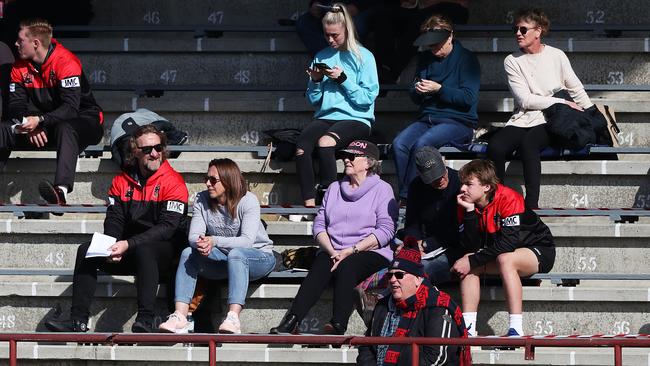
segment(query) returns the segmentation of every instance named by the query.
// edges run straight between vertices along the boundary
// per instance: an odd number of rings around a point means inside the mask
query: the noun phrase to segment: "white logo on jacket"
[[[15,83],[14,83],[10,83],[9,86],[9,91],[13,93],[14,91],[15,93],[16,85]]]
[[[181,202],[175,201],[168,201],[167,206],[167,211],[175,212],[181,214],[185,213],[184,212],[185,204]]]
[[[520,219],[519,215],[513,215],[502,219],[502,226],[507,226],[505,227],[512,226],[519,226],[520,224]]]
[[[61,86],[64,88],[71,88],[80,87],[80,82],[79,77],[69,77],[71,78],[62,79],[61,82]]]

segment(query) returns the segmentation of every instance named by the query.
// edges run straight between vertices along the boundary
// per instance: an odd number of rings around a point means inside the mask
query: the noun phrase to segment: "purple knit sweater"
[[[394,237],[396,222],[398,215],[398,206],[391,187],[388,183],[382,181],[378,175],[371,175],[356,189],[351,189],[348,177],[333,183],[328,187],[319,210],[313,224],[313,233],[315,238],[321,232],[326,231],[335,250],[340,250],[351,247],[367,236],[372,234],[377,238],[380,248],[374,251],[392,261],[392,251],[387,244]]]

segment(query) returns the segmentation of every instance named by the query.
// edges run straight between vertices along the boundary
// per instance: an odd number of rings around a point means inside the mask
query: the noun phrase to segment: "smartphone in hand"
[[[327,65],[327,64],[320,62],[316,63],[314,63],[313,66],[321,71],[325,70],[329,70],[332,68]]]

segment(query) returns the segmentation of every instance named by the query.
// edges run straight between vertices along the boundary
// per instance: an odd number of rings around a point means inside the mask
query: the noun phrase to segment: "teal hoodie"
[[[315,57],[313,63],[322,62],[333,68],[337,66],[342,68],[347,78],[343,83],[339,84],[334,80],[324,76],[323,80],[319,82],[309,81],[306,95],[309,102],[318,109],[314,114],[314,119],[335,120],[354,120],[362,122],[370,127],[374,119],[374,104],[379,91],[379,85],[375,60],[371,52],[360,46],[361,60],[357,58],[355,54],[349,51],[341,51],[328,47],[319,52]]]

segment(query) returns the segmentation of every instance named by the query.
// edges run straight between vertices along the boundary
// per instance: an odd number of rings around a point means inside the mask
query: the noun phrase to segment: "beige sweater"
[[[587,108],[593,105],[584,89],[582,84],[574,72],[567,57],[563,51],[545,44],[542,52],[535,54],[525,54],[519,51],[507,56],[504,61],[504,65],[509,87],[514,98],[515,104],[514,113],[505,125],[528,128],[546,123],[542,110],[556,103],[564,103],[564,99],[552,97],[553,93],[565,88],[577,104],[583,108]]]

